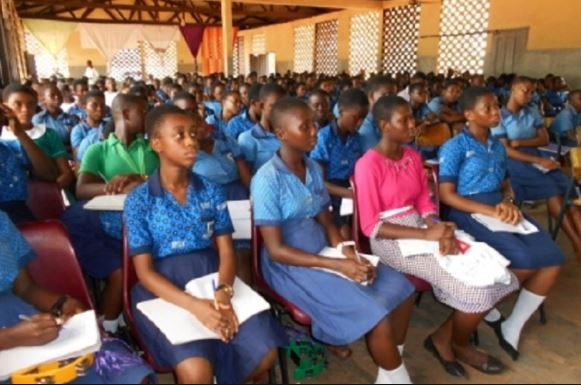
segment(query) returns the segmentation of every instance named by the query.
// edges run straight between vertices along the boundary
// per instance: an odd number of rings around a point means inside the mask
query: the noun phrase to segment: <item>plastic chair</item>
[[[422,133],[416,137],[416,144],[421,147],[430,146],[437,147],[441,146],[447,142],[452,137],[452,133],[450,127],[447,123],[437,123],[432,125],[426,126]]]
[[[22,224],[18,226],[24,237],[31,246],[37,256],[28,266],[28,271],[33,281],[45,289],[61,294],[67,294],[78,300],[88,309],[94,308],[85,280],[67,231],[60,222],[52,220],[43,222]]]
[[[358,249],[362,252],[370,254],[371,250],[369,240],[363,233],[360,226],[357,199],[357,189],[353,178],[351,178],[350,183],[353,193],[354,198],[353,211],[353,237]],[[432,286],[426,281],[420,278],[405,274],[406,278],[414,285],[417,293],[416,302],[416,306],[419,306],[424,293],[432,291]]]
[[[66,207],[63,197],[63,192],[56,183],[52,183],[36,180],[29,180],[28,185],[28,192],[27,205],[35,216],[37,220],[41,220],[59,219],[64,212]]]
[[[151,354],[147,349],[137,329],[135,320],[131,304],[131,290],[138,283],[138,278],[134,268],[134,266],[128,252],[128,246],[126,233],[126,229],[124,229],[123,240],[123,310],[125,319],[133,337],[144,354],[144,358],[149,365],[153,368],[155,372],[162,374],[171,373],[173,374],[175,383],[177,383],[177,378],[176,374],[172,368],[161,367],[157,365]]]

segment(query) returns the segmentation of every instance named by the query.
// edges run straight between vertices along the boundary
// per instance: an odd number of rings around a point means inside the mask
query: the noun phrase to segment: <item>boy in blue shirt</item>
[[[84,154],[78,152],[84,139],[90,137],[98,141],[101,136],[102,132],[106,123],[104,120],[105,112],[105,95],[100,91],[91,91],[84,96],[83,104],[85,105],[86,111],[86,116],[84,120],[74,127],[71,133],[71,146],[72,146],[75,159],[81,161]]]
[[[45,103],[45,110],[37,114],[33,118],[32,123],[35,125],[39,125],[43,124],[57,132],[63,144],[70,145],[70,135],[74,126],[78,124],[79,120],[76,116],[65,113],[61,108],[63,101],[63,96],[59,89],[54,84],[50,83],[45,86],[43,91]]]
[[[280,143],[279,139],[272,129],[270,122],[270,115],[272,108],[276,102],[285,97],[286,93],[283,88],[274,83],[270,83],[263,86],[260,92],[260,103],[262,112],[261,121],[250,130],[240,135],[238,141],[243,154],[247,162],[252,167],[252,173],[255,174],[262,165],[272,158],[274,154],[280,147]]]
[[[328,93],[321,89],[317,89],[311,93],[308,99],[309,106],[315,114],[315,121],[318,129],[321,129],[329,125],[332,117],[331,115],[330,108],[331,99]]]
[[[338,103],[341,116],[319,131],[317,144],[309,156],[318,162],[322,168],[326,187],[331,196],[331,200],[333,211],[333,222],[340,228],[342,235],[346,238],[350,237],[351,231],[349,218],[342,218],[340,214],[341,202],[343,198],[353,199],[353,194],[349,187],[354,170],[356,161],[363,155],[361,137],[358,130],[369,111],[369,102],[365,93],[359,90],[350,90],[341,94]]]
[[[220,113],[213,115],[209,115],[206,119],[206,123],[213,129],[212,136],[216,139],[224,140],[226,136],[226,128],[231,120],[240,113],[242,107],[240,95],[237,91],[229,91],[223,99]]]
[[[198,113],[198,107],[196,102],[196,98],[190,93],[186,91],[181,91],[176,94],[173,99],[173,104],[182,110],[188,112],[194,113]]]
[[[581,126],[581,90],[576,90],[570,93],[566,107],[558,114],[551,128],[552,134],[559,137],[563,145],[573,147],[578,147],[578,142],[576,128]]]
[[[462,92],[461,86],[457,81],[451,80],[444,84],[442,92],[440,96],[433,99],[428,105],[428,106],[432,112],[439,116],[440,120],[446,123],[454,130],[460,132],[463,128],[465,121],[464,115],[462,113],[458,104],[458,101]]]
[[[398,86],[396,82],[389,77],[385,76],[377,76],[370,79],[367,86],[367,94],[369,102],[369,106],[370,110],[365,120],[359,130],[363,140],[362,144],[364,152],[374,147],[381,139],[382,135],[379,129],[375,126],[372,112],[371,112],[377,100],[384,96],[391,95],[396,95],[398,92]]]
[[[249,100],[249,103],[246,110],[229,121],[225,131],[225,134],[237,140],[242,133],[251,129],[260,121],[261,115],[260,92],[262,87],[259,83],[250,88],[247,96]],[[241,94],[243,105],[244,103],[244,99]]]
[[[82,122],[86,117],[86,113],[82,105],[86,94],[89,92],[88,84],[84,80],[80,79],[73,82],[73,91],[75,99],[75,102],[70,108],[67,112],[68,114],[76,116]]]

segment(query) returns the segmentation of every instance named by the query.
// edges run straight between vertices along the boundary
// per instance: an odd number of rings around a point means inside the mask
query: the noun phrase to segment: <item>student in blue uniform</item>
[[[284,89],[275,83],[270,83],[263,86],[260,91],[261,117],[260,123],[256,124],[251,130],[245,132],[239,136],[238,142],[245,158],[252,170],[254,175],[262,165],[272,158],[273,154],[280,148],[280,141],[272,129],[270,122],[270,115],[273,105],[286,95]]]
[[[50,83],[44,87],[45,110],[37,114],[33,118],[32,123],[35,125],[39,125],[43,124],[47,127],[56,131],[64,145],[70,146],[70,137],[73,127],[77,125],[79,121],[77,117],[66,113],[61,108],[63,101],[62,92],[54,85],[54,84]]]
[[[173,104],[184,111],[194,113],[198,113],[198,108],[195,96],[190,93],[186,91],[182,91],[177,93],[173,99]]]
[[[361,137],[358,131],[369,111],[369,102],[364,92],[354,89],[341,93],[338,103],[341,114],[337,120],[333,120],[330,124],[319,131],[317,145],[309,156],[318,162],[322,168],[326,187],[331,197],[334,224],[339,227],[344,238],[349,238],[351,233],[349,217],[341,217],[340,212],[342,199],[353,199],[353,194],[350,188],[350,179],[353,175],[356,161],[363,155]]]
[[[221,336],[222,340],[206,340],[173,346],[152,322],[135,308],[134,312],[139,332],[159,365],[172,367],[176,371],[179,383],[212,383],[215,375],[218,383],[245,383],[249,381],[264,381],[276,357],[277,347],[285,345],[286,339],[267,311],[260,313],[240,326],[231,303],[236,267],[232,240],[233,226],[228,212],[224,190],[210,181],[191,172],[197,157],[197,129],[205,123],[198,117],[184,112],[174,107],[167,106],[156,108],[148,114],[146,125],[152,146],[160,158],[160,167],[147,181],[130,194],[126,202],[124,215],[128,235],[129,249],[140,283],[132,290],[132,302],[134,306],[143,301],[159,297],[191,312],[201,323]],[[215,301],[201,300],[185,293],[184,288],[189,281],[219,271],[219,280],[216,284]]]
[[[84,155],[79,153],[79,149],[83,140],[88,136],[97,135],[99,138],[105,125],[105,95],[100,91],[91,91],[86,94],[82,102],[85,107],[86,114],[86,118],[73,128],[71,134],[71,145],[75,159],[81,161]]]
[[[107,139],[91,146],[88,150],[81,164],[76,190],[76,194],[80,202],[68,209],[61,218],[69,232],[83,268],[89,276],[106,281],[101,309],[104,319],[103,326],[107,332],[116,333],[121,322],[122,296],[122,226],[120,213],[107,211],[100,212],[83,209],[85,201],[104,195],[127,194],[148,177],[160,165],[157,156],[151,149],[144,137],[144,119],[147,107],[145,100],[139,96],[119,94],[113,102],[113,112],[115,124],[115,131],[109,135]]]
[[[309,106],[315,114],[315,122],[319,130],[323,129],[323,128],[328,126],[331,122],[332,117],[330,109],[330,105],[331,101],[330,95],[321,89],[317,89],[311,93],[308,99]]]
[[[428,88],[425,83],[414,83],[409,86],[409,91],[410,103],[416,124],[416,130],[419,134],[428,126],[438,123],[439,119],[437,115],[429,108],[427,102],[429,98],[429,93]],[[420,147],[416,145],[414,147],[420,152],[424,160],[437,158],[437,154],[438,148],[431,146]]]
[[[80,121],[84,121],[87,116],[85,110],[83,106],[83,100],[85,99],[85,95],[89,92],[89,88],[87,82],[82,79],[77,79],[73,84],[73,91],[75,99],[75,103],[70,107],[68,111],[64,111],[69,114],[77,117]]]
[[[20,347],[43,346],[55,340],[62,329],[51,312],[57,304],[65,319],[85,310],[82,305],[75,299],[51,292],[35,284],[29,275],[26,268],[36,257],[30,246],[4,212],[0,211],[0,274],[0,351]],[[96,355],[97,362],[100,356],[108,355],[120,364],[118,368],[103,366],[97,371],[97,365],[93,365],[84,377],[80,377],[73,383],[112,384],[136,384],[143,383],[149,375],[153,374],[150,368],[123,344],[114,340],[108,340]],[[28,321],[22,320],[22,316],[31,317]]]
[[[229,121],[225,130],[225,134],[236,140],[237,140],[241,134],[252,129],[257,124],[258,124],[261,118],[261,113],[260,92],[262,85],[258,84],[252,86],[248,92],[248,107],[241,113],[233,118]]]
[[[214,115],[209,115],[206,119],[206,123],[213,128],[212,135],[215,139],[225,140],[226,134],[226,128],[231,120],[240,113],[242,107],[240,95],[237,91],[228,91],[224,97],[222,102],[221,111]]]
[[[384,96],[391,95],[396,95],[398,92],[398,86],[396,82],[389,77],[385,76],[377,76],[370,79],[367,85],[367,94],[369,102],[369,106],[370,110],[365,120],[359,130],[363,140],[362,144],[364,152],[376,146],[381,139],[382,135],[379,129],[375,126],[373,116],[371,111],[377,100]]]
[[[462,86],[457,80],[451,80],[444,83],[441,94],[430,101],[428,105],[431,111],[437,115],[440,121],[447,123],[455,132],[460,131],[463,126],[465,121],[464,116],[458,104],[459,98],[462,92]]]
[[[510,268],[518,278],[522,287],[522,291],[510,317],[506,321],[496,309],[487,315],[486,320],[494,329],[502,348],[515,360],[519,357],[518,347],[521,334],[526,322],[544,301],[558,278],[565,257],[540,224],[527,217],[540,230],[535,234],[525,235],[503,232],[492,232],[473,218],[472,214],[482,214],[494,217],[504,222],[514,224],[519,222],[523,216],[514,202],[514,197],[509,178],[508,155],[502,143],[491,134],[490,129],[497,126],[501,118],[497,100],[490,90],[482,88],[470,88],[462,94],[461,103],[468,125],[465,131],[445,144],[440,151],[440,194],[442,202],[451,207],[448,219],[456,223],[460,229],[475,237],[477,241],[488,243],[511,262]]]
[[[27,205],[29,172],[33,177],[50,182],[55,182],[57,175],[56,168],[49,158],[27,133],[28,129],[33,128],[29,118],[35,113],[37,103],[34,91],[27,87],[22,88],[21,84],[14,84],[7,87],[3,92],[3,100],[7,103],[14,90],[23,90],[29,93],[30,98],[24,103],[15,103],[10,107],[5,104],[0,104],[0,121],[4,121],[10,128],[12,134],[20,144],[19,148],[15,149],[7,144],[0,142],[0,209],[7,213],[13,222],[18,223],[34,221],[34,216]],[[2,130],[7,129],[3,126]]]
[[[578,147],[578,141],[576,129],[581,126],[581,90],[576,90],[569,93],[568,103],[564,109],[558,114],[551,128],[552,134],[559,137],[562,144],[571,147]]]
[[[208,115],[219,115],[222,111],[222,102],[224,98],[226,90],[224,85],[221,83],[216,81],[210,86],[208,95],[210,98],[210,100],[204,101],[204,104],[212,113]]]
[[[316,146],[317,134],[312,112],[305,103],[297,99],[288,99],[278,102],[272,111],[271,124],[282,141],[282,148],[258,172],[252,180],[251,193],[254,205],[254,222],[260,229],[265,246],[262,252],[262,268],[265,279],[274,290],[306,312],[312,320],[312,333],[316,339],[333,346],[346,346],[365,336],[372,359],[379,367],[376,384],[396,383],[402,384],[411,382],[401,356],[411,314],[413,287],[402,275],[382,265],[376,269],[364,260],[360,262],[351,248],[343,248],[347,259],[334,259],[318,256],[319,252],[327,246],[336,247],[345,241],[334,224],[329,211],[330,201],[319,165],[305,155]],[[318,270],[321,268],[342,274],[350,279]],[[332,348],[338,354],[344,349]],[[369,286],[360,285],[369,280]]]
[[[510,100],[501,112],[502,119],[498,127],[492,129],[492,133],[505,145],[509,158],[508,167],[516,197],[519,202],[530,200],[546,200],[550,213],[554,218],[558,218],[562,205],[563,197],[568,185],[568,179],[560,169],[559,163],[545,155],[538,148],[549,144],[549,135],[539,114],[528,106],[534,85],[531,79],[524,77],[519,77],[513,82]],[[570,207],[563,223],[563,229],[572,243],[577,255],[581,260],[581,210],[576,207]]]

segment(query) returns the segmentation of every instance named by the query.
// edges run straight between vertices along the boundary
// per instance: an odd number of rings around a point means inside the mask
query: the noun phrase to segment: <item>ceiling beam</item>
[[[383,10],[383,1],[373,0],[293,0],[236,0],[240,3],[253,4],[260,4],[280,6],[283,5],[321,8],[338,9],[361,10]],[[205,0],[208,2],[212,1],[216,2],[221,0]]]
[[[126,20],[126,21],[107,19],[92,19],[90,20],[83,20],[83,21],[98,24],[113,24],[122,22],[124,24],[132,24],[155,25],[175,25],[180,24],[176,22],[145,20],[141,21],[137,20]],[[46,16],[38,15],[36,16],[31,16],[26,18],[31,19],[37,19],[58,21],[71,22],[77,22],[81,21],[77,18],[73,18],[64,16]],[[221,26],[220,19],[215,22],[207,22],[211,20],[209,17],[206,22],[201,24],[195,24],[201,26]]]

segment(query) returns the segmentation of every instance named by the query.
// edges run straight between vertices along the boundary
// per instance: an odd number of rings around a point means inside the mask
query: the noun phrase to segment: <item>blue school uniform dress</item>
[[[517,200],[521,202],[527,200],[543,200],[555,196],[564,195],[568,185],[568,180],[561,170],[556,170],[545,174],[529,163],[511,159],[508,159],[508,169],[510,173],[512,185],[516,195]],[[493,135],[498,138],[505,138],[511,141],[531,139],[537,136],[537,130],[545,126],[542,117],[531,108],[525,107],[516,115],[504,107],[501,112],[502,119],[499,126],[491,130]],[[530,155],[541,157],[547,157],[548,155],[541,152],[538,148],[526,147],[522,147],[517,150]]]
[[[75,103],[70,108],[67,113],[74,116],[78,118],[79,121],[84,121],[87,117],[86,111],[80,106],[79,105]]]
[[[310,153],[310,157],[325,166],[327,174],[326,178],[328,182],[343,187],[350,187],[349,179],[353,176],[356,161],[363,155],[362,140],[359,133],[347,136],[345,141],[340,137],[338,127],[336,121],[332,121],[329,125],[321,129],[318,133],[318,139],[317,144],[313,151]],[[341,225],[349,223],[348,218],[341,218],[340,211],[342,197],[331,196],[331,203],[333,210],[333,220],[336,225]]]
[[[266,131],[259,122],[250,130],[240,135],[238,142],[245,159],[251,167],[254,175],[261,166],[271,159],[274,154],[280,149],[280,141],[274,133]]]
[[[442,98],[440,97],[435,97],[437,98],[433,98],[428,104],[428,107],[431,111],[437,115],[441,115],[444,106],[444,102]],[[453,103],[450,107],[453,111],[458,112],[462,112],[461,108],[460,108],[458,103]]]
[[[0,263],[0,309],[0,328],[9,328],[21,323],[20,316],[34,316],[40,312],[12,292],[13,285],[21,270],[34,260],[35,256],[34,252],[4,212],[0,211]],[[144,378],[153,374],[150,368],[118,341],[111,340],[105,342],[100,351],[96,355],[99,362],[99,355],[104,353],[108,354],[115,353],[118,358],[124,358],[125,365],[119,369],[107,368],[97,369],[96,365],[92,366],[84,377],[79,377],[73,384],[102,384],[106,383],[115,384],[137,384],[142,382]]]
[[[63,143],[66,145],[70,144],[70,138],[72,130],[78,123],[79,121],[77,117],[73,115],[66,113],[62,111],[56,118],[50,114],[48,110],[45,110],[40,113],[35,115],[32,120],[33,125],[41,125],[43,124],[47,127],[52,129],[56,131]]]
[[[214,128],[211,134],[212,138],[219,140],[226,140],[226,130],[228,122],[224,121],[221,113],[217,115],[210,115],[206,117],[206,123]]]
[[[364,153],[378,144],[382,138],[382,134],[378,127],[375,126],[374,120],[372,112],[369,112],[362,125],[359,130],[359,134],[361,135],[362,139],[362,147]]]
[[[18,149],[12,148],[8,144],[0,142],[0,209],[6,213],[14,223],[20,223],[34,221],[34,216],[26,204],[26,200],[28,196],[28,172],[30,168],[30,162],[23,152]]]
[[[421,154],[423,160],[435,159],[438,155],[438,147],[430,146],[419,146],[415,143],[411,146],[415,149]],[[412,109],[413,115],[416,120],[422,120],[426,119],[429,115],[434,113],[427,104],[421,104],[418,108]]]
[[[156,96],[165,104],[171,104],[172,101],[169,95],[162,90],[160,89],[156,91]]]
[[[503,182],[509,178],[508,165],[509,161],[505,146],[496,138],[490,136],[486,145],[479,142],[469,131],[465,131],[445,144],[440,150],[440,183],[455,183],[458,195],[486,205],[495,206],[503,200],[501,189]],[[502,232],[493,232],[472,218],[472,214],[451,208],[448,213],[448,219],[481,242],[485,242],[511,261],[511,269],[536,269],[564,264],[565,259],[564,255],[539,223],[525,215],[528,220],[535,224],[539,230],[536,234],[524,235]]]
[[[559,137],[562,144],[566,146],[577,147],[578,145],[577,141],[570,139],[568,135],[572,131],[574,132],[578,126],[581,126],[581,114],[572,106],[568,104],[557,116],[551,128],[551,133],[555,136]]]
[[[222,114],[222,106],[221,102],[217,101],[204,101],[203,103],[206,108],[207,109],[213,112],[214,115],[218,115],[218,116]]]
[[[99,127],[91,127],[86,121],[82,121],[82,122],[75,126],[72,130],[70,138],[71,138],[71,146],[76,149],[80,147],[82,141],[93,132],[98,132],[98,136],[100,137],[106,125],[106,121],[102,121],[99,125]]]
[[[243,159],[243,155],[237,142],[230,137],[225,137],[226,140],[215,140],[213,151],[209,154],[201,150],[198,151],[197,158],[193,168],[193,172],[208,179],[212,182],[221,186],[226,191],[227,200],[245,200],[249,198],[249,192],[245,185],[241,182],[237,164],[238,160]]]
[[[218,186],[204,178],[191,173],[186,205],[179,204],[173,196],[162,187],[158,170],[143,184],[134,190],[127,199],[124,212],[130,255],[150,254],[154,260],[155,270],[183,290],[189,281],[219,271],[219,258],[214,245],[214,238],[233,233],[233,226],[229,215],[224,191]],[[241,383],[250,375],[268,352],[287,343],[286,337],[267,311],[260,313],[241,325],[239,333],[229,344],[216,340],[204,340],[173,346],[153,323],[136,308],[137,303],[156,298],[139,283],[132,290],[132,303],[138,329],[146,345],[159,365],[175,367],[184,360],[195,357],[205,358],[212,363],[218,383]]]
[[[250,120],[248,110],[245,111],[231,119],[228,123],[225,130],[225,134],[237,140],[241,134],[253,128],[257,123]]]
[[[269,285],[285,298],[302,309],[312,320],[312,333],[315,338],[327,344],[338,346],[348,345],[364,336],[411,295],[414,291],[413,286],[400,274],[381,264],[377,267],[377,279],[372,285],[364,286],[326,272],[315,269],[288,265],[273,261],[265,247],[261,253],[263,274]],[[325,188],[324,181],[319,164],[306,157],[306,183],[301,182],[288,168],[281,158],[276,155],[260,169],[252,181],[251,194],[254,204],[253,210],[255,225],[260,226],[277,226],[281,228],[284,244],[291,247],[316,255],[325,247],[329,245],[324,229],[316,220],[316,215],[329,210],[330,198]]]
[[[89,132],[82,140],[79,145],[77,150],[76,159],[77,161],[82,162],[84,156],[92,144],[99,143],[103,138],[103,131],[100,127],[100,129],[94,129]]]

